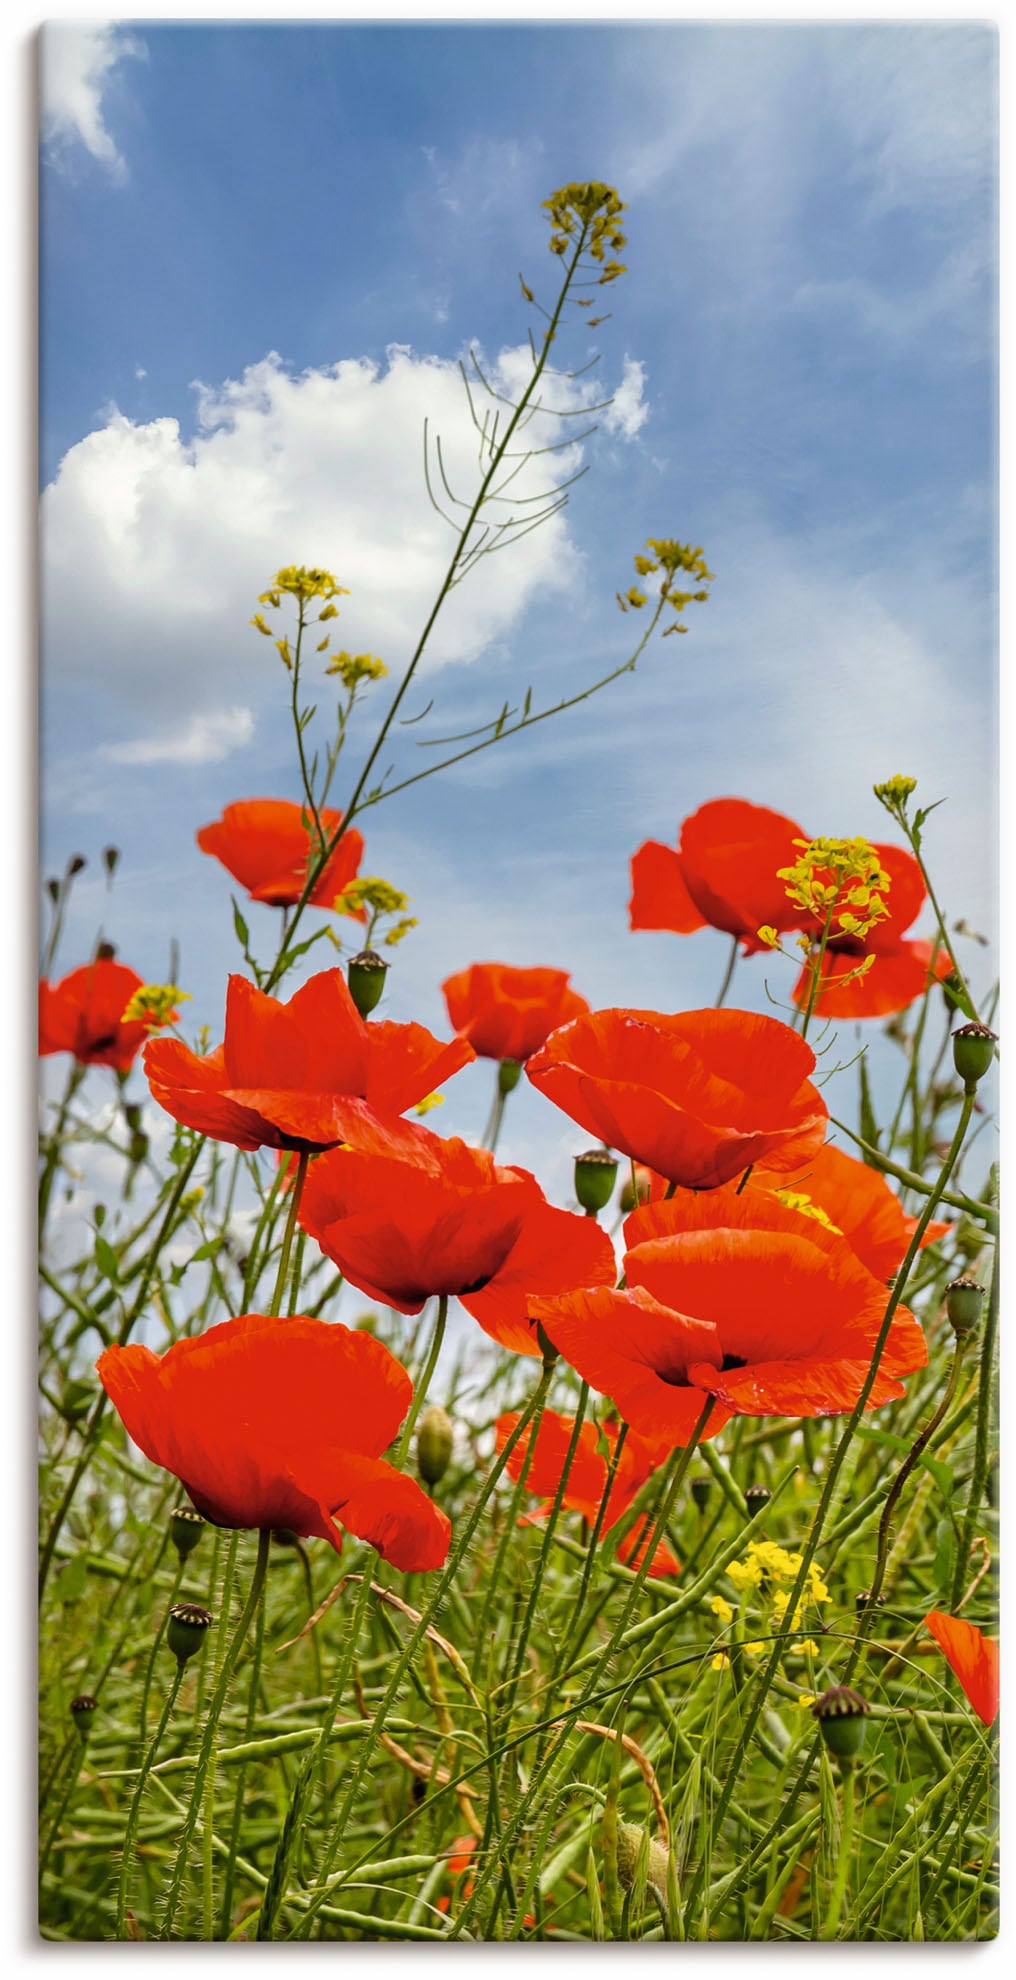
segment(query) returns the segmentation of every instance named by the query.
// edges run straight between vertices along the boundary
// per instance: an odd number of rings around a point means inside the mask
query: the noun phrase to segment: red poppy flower
[[[180,1123],[246,1150],[264,1146],[313,1150],[334,1145],[376,1115],[398,1115],[448,1079],[475,1055],[465,1039],[442,1045],[419,1023],[365,1022],[355,1008],[343,974],[337,969],[318,973],[284,1004],[236,976],[229,977],[224,1044],[202,1058],[177,1040],[156,1040],[145,1051],[145,1068],[154,1097]]]
[[[202,1516],[225,1528],[288,1528],[299,1535],[322,1537],[339,1551],[342,1527],[369,1543],[398,1569],[408,1572],[439,1567],[446,1558],[451,1525],[416,1482],[380,1459],[396,1434],[412,1399],[411,1378],[380,1341],[365,1333],[299,1315],[283,1320],[252,1313],[211,1327],[203,1336],[181,1339],[160,1356],[141,1344],[107,1348],[97,1363],[98,1374],[130,1436],[149,1459],[178,1477]]]
[[[800,911],[789,899],[777,871],[794,863],[799,854],[794,842],[807,836],[791,818],[741,799],[719,799],[705,804],[683,821],[677,850],[654,841],[643,843],[632,859],[631,929],[666,930],[685,935],[709,925],[741,939],[745,955],[763,948],[757,937],[758,927],[768,924],[783,933],[800,926]]]
[[[294,802],[277,799],[252,799],[227,805],[221,818],[196,832],[197,843],[204,852],[218,859],[254,900],[287,908],[299,901],[305,885],[309,860],[317,837],[312,823],[308,826],[306,808]],[[316,882],[308,901],[314,906],[332,908],[338,895],[357,876],[364,849],[363,837],[355,828],[347,831]],[[319,814],[326,834],[331,837],[340,825],[343,813],[325,807]],[[355,918],[366,919],[362,912]]]
[[[583,1421],[561,1504],[580,1513],[590,1525],[595,1525],[606,1486],[609,1468],[620,1427]],[[537,1521],[550,1516],[574,1431],[574,1418],[544,1410],[525,1480],[529,1491],[546,1496],[544,1503],[524,1519]],[[618,1523],[654,1469],[652,1447],[630,1430],[626,1438],[603,1520],[602,1533],[607,1533]],[[617,1558],[638,1567],[654,1521],[637,1519],[618,1545]],[[680,1565],[669,1547],[662,1541],[655,1550],[649,1574],[655,1577],[680,1573]],[[531,1439],[527,1433],[519,1441],[508,1458],[507,1469],[512,1480],[519,1480]],[[502,1450],[520,1419],[518,1412],[504,1413],[496,1424],[497,1450]],[[606,1441],[607,1457],[597,1446]]]
[[[774,1189],[806,1199],[800,1206],[805,1216],[821,1211],[844,1237],[864,1264],[879,1280],[889,1280],[901,1264],[919,1219],[904,1212],[899,1199],[879,1172],[827,1142],[793,1172],[770,1176],[763,1165],[754,1171],[747,1190]],[[922,1249],[947,1235],[952,1228],[950,1223],[932,1221],[922,1237]]]
[[[442,986],[450,1020],[456,1031],[468,1039],[479,1057],[524,1061],[561,1025],[589,1011],[589,1003],[570,988],[568,973],[548,968],[523,969],[497,963],[477,963],[447,979]]]
[[[623,1009],[592,1013],[561,1028],[527,1064],[528,1078],[563,1111],[606,1143],[686,1188],[714,1188],[763,1159],[771,1169],[802,1162],[824,1139],[828,1109],[807,1077],[816,1061],[805,1041],[776,1019],[737,1011],[692,1011],[674,1016]]]
[[[953,968],[947,952],[926,941],[902,939],[923,905],[927,891],[917,860],[910,852],[892,845],[875,844],[874,849],[891,883],[885,899],[889,913],[863,937],[840,935],[830,940],[825,951],[815,1009],[819,1017],[846,1020],[885,1016],[904,1009],[925,993],[929,980],[943,980]],[[793,994],[798,1005],[807,1004],[811,978],[807,968],[800,975]],[[862,958],[874,955],[875,962],[862,976],[852,976]]]
[[[125,1074],[151,1030],[143,1021],[121,1023],[124,1011],[135,992],[143,987],[143,979],[132,970],[113,960],[99,959],[70,973],[54,986],[44,979],[39,984],[39,1056],[70,1051],[80,1064],[107,1065]]]
[[[372,1137],[355,1132],[363,1147],[338,1150],[314,1163],[308,1175],[299,1213],[300,1222],[358,1290],[405,1313],[417,1313],[432,1294],[455,1295],[489,1335],[513,1351],[536,1355],[541,1350],[528,1316],[530,1295],[582,1285],[612,1283],[616,1268],[611,1241],[594,1221],[548,1205],[536,1180],[525,1170],[499,1167],[490,1154],[454,1138],[445,1140],[414,1124],[396,1123]]]
[[[865,1380],[885,1311],[886,1289],[866,1269],[842,1238],[762,1192],[678,1197],[643,1206],[626,1221],[625,1291],[590,1290],[532,1301],[532,1310],[553,1342],[587,1381],[611,1398],[625,1419],[655,1447],[686,1444],[708,1396],[716,1400],[705,1434],[711,1437],[730,1414],[814,1416],[840,1414],[853,1408]],[[893,1321],[868,1406],[873,1408],[904,1393],[899,1377],[927,1363],[927,1348],[910,1310],[900,1306]]]
[[[987,1638],[977,1627],[962,1619],[935,1611],[924,1616],[925,1626],[938,1643],[973,1709],[985,1725],[990,1728],[998,1714],[1000,1693],[1000,1649],[998,1641]]]

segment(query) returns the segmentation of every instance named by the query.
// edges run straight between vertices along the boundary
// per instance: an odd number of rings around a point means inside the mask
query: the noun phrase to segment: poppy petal
[[[676,850],[658,842],[646,841],[631,859],[631,895],[629,905],[629,922],[632,930],[663,930],[680,934],[695,932],[710,924],[691,898],[685,881],[681,857]]]
[[[938,1643],[973,1709],[985,1725],[990,1728],[998,1714],[1000,1694],[1000,1647],[998,1641],[987,1638],[977,1627],[962,1619],[934,1610],[924,1617],[925,1626]]]

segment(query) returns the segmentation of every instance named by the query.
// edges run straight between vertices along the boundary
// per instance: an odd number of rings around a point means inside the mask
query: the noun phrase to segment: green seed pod
[[[691,1496],[700,1514],[704,1514],[707,1503],[713,1488],[714,1481],[708,1476],[699,1476],[692,1479],[690,1486]]]
[[[507,1058],[500,1062],[498,1073],[498,1089],[501,1096],[505,1096],[516,1088],[522,1075],[522,1066],[518,1061]]]
[[[182,1562],[193,1550],[199,1542],[206,1523],[201,1515],[191,1507],[178,1507],[170,1514],[170,1535],[179,1557]]]
[[[994,1060],[997,1037],[987,1026],[979,1023],[967,1023],[952,1034],[954,1066],[968,1093],[972,1091],[989,1070]]]
[[[388,967],[387,963],[374,949],[366,949],[350,960],[347,969],[347,977],[350,993],[360,1017],[366,1019],[379,1002],[384,989]]]
[[[437,1405],[431,1405],[423,1413],[417,1431],[417,1465],[421,1478],[430,1486],[436,1485],[445,1474],[452,1456],[454,1436],[452,1421],[445,1410]]]
[[[947,1286],[945,1297],[947,1314],[957,1340],[965,1339],[979,1326],[986,1289],[968,1277],[961,1277]]]
[[[96,950],[96,961],[102,961],[115,960],[117,952],[116,945],[104,940],[98,943]]]
[[[754,1518],[770,1500],[772,1496],[771,1489],[762,1484],[755,1483],[748,1487],[745,1492],[745,1499],[749,1518]]]
[[[66,871],[66,877],[74,877],[87,866],[87,861],[84,856],[75,854],[69,861]]]
[[[75,1726],[82,1741],[86,1741],[90,1732],[98,1702],[92,1695],[83,1693],[77,1696],[71,1701],[70,1710]]]
[[[617,1829],[617,1858],[618,1880],[624,1890],[630,1890],[634,1884],[640,1856],[647,1833],[640,1828],[620,1820]],[[649,1838],[647,1882],[666,1901],[669,1851],[660,1843]]]
[[[137,1167],[146,1159],[149,1151],[149,1138],[142,1131],[137,1131],[131,1134],[128,1146],[128,1159],[132,1166]]]
[[[860,1752],[864,1742],[866,1716],[870,1710],[869,1703],[858,1693],[848,1686],[833,1686],[823,1693],[810,1708],[817,1719],[826,1748],[842,1762],[851,1764]]]
[[[46,879],[46,890],[51,901],[54,905],[58,902],[60,893],[60,885],[59,881],[52,877]]]
[[[108,845],[103,849],[102,858],[108,877],[112,879],[120,858],[120,849],[113,845]]]
[[[173,1606],[169,1613],[166,1635],[168,1645],[181,1666],[202,1649],[212,1622],[211,1613],[201,1605],[184,1601]]]
[[[621,1189],[619,1201],[622,1212],[627,1216],[636,1208],[636,1191],[632,1186],[630,1164]],[[650,1172],[640,1165],[636,1165],[637,1202],[640,1206],[650,1200],[651,1185]]]
[[[590,1215],[596,1216],[609,1202],[615,1185],[618,1165],[617,1160],[607,1148],[598,1147],[589,1150],[575,1158],[575,1193],[580,1206]]]

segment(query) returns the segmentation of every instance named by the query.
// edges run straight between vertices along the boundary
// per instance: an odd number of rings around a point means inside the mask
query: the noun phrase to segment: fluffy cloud
[[[624,359],[622,381],[614,395],[612,403],[603,416],[606,429],[626,439],[633,439],[645,423],[649,415],[649,406],[644,397],[645,369],[642,363],[632,359],[626,355]]]
[[[254,719],[250,710],[242,706],[213,713],[195,716],[178,728],[149,737],[100,747],[99,754],[104,760],[127,765],[150,765],[158,763],[194,764],[218,762],[250,741],[254,731]]]
[[[217,388],[197,387],[196,433],[188,440],[171,417],[137,425],[114,409],[104,425],[71,448],[43,499],[44,639],[50,685],[92,688],[122,709],[207,715],[235,697],[242,705],[275,687],[271,650],[248,627],[257,596],[278,566],[294,561],[331,568],[351,590],[338,625],[339,644],[381,654],[395,670],[405,664],[446,569],[455,537],[429,501],[424,478],[424,430],[426,422],[432,488],[445,509],[461,520],[446,491],[469,503],[478,489],[477,438],[458,366],[395,346],[383,367],[361,358],[291,376],[275,353]],[[450,597],[433,642],[430,663],[471,660],[508,628],[537,587],[566,587],[578,565],[561,513],[521,539],[510,558],[492,556]],[[531,518],[581,462],[581,443],[535,455],[513,479],[490,519]],[[614,431],[628,438],[643,422],[641,366],[628,361],[614,414]],[[591,384],[554,376],[544,388],[544,405],[576,412],[599,396]],[[498,393],[517,391],[529,374],[528,353],[508,350],[485,371]],[[519,450],[571,438],[572,429],[543,409],[527,428]],[[475,375],[471,384],[478,415],[491,403]]]
[[[42,129],[51,162],[60,162],[79,144],[118,179],[126,177],[126,165],[103,119],[103,101],[112,73],[124,59],[145,57],[144,45],[115,24],[62,21],[47,24],[42,28],[40,61]]]

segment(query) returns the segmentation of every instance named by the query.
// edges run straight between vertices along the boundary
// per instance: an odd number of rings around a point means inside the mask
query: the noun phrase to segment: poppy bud
[[[107,941],[99,941],[96,950],[96,961],[113,961],[116,956],[116,945]]]
[[[350,960],[347,970],[348,987],[359,1015],[365,1020],[379,1001],[384,989],[388,966],[384,959],[373,949],[366,949]]]
[[[299,1535],[293,1530],[289,1528],[272,1529],[272,1538],[277,1544],[288,1547],[299,1548],[302,1543]]]
[[[967,1023],[952,1034],[954,1064],[968,1094],[987,1073],[994,1059],[994,1048],[998,1037],[986,1026],[979,1023]]]
[[[598,1147],[589,1150],[575,1158],[575,1191],[578,1202],[587,1214],[595,1216],[609,1201],[615,1184],[618,1166],[616,1158],[606,1148]]]
[[[873,1597],[870,1590],[862,1590],[855,1595],[855,1607],[859,1615],[868,1607],[884,1608],[886,1601],[886,1596],[881,1593]]]
[[[810,1708],[817,1719],[827,1749],[843,1763],[851,1766],[863,1746],[865,1731],[865,1719],[870,1710],[868,1702],[852,1688],[845,1686],[833,1686],[823,1693]]]
[[[749,1518],[752,1518],[759,1513],[772,1497],[771,1489],[762,1484],[754,1484],[746,1488],[745,1497]]]
[[[93,1386],[88,1382],[79,1378],[75,1378],[68,1381],[61,1400],[61,1411],[68,1422],[75,1423],[85,1416],[95,1400],[96,1392]]]
[[[498,1078],[498,1092],[504,1097],[518,1085],[522,1072],[522,1065],[517,1061],[506,1057],[499,1063]]]
[[[142,1131],[138,1130],[131,1134],[127,1152],[129,1161],[133,1166],[137,1166],[146,1159],[149,1149],[149,1139]]]
[[[704,1513],[713,1485],[713,1479],[707,1476],[700,1476],[692,1479],[690,1486],[691,1496],[700,1514]]]
[[[108,876],[111,880],[120,858],[120,849],[112,844],[103,849],[102,858]]]
[[[646,1832],[636,1826],[620,1820],[617,1826],[617,1863],[618,1881],[624,1890],[630,1890],[633,1886]],[[665,1899],[667,1889],[669,1852],[660,1842],[649,1839],[648,1854],[647,1883]]]
[[[453,1425],[446,1411],[438,1405],[430,1405],[423,1414],[417,1431],[417,1464],[420,1475],[429,1486],[436,1485],[447,1470],[453,1451]]]
[[[87,862],[84,856],[78,855],[73,855],[69,861],[66,871],[66,877],[71,878],[75,876],[81,871],[85,869]]]
[[[980,1255],[984,1248],[985,1241],[983,1232],[974,1224],[961,1222],[954,1234],[953,1241],[958,1251],[966,1258],[972,1261]]]
[[[181,1562],[192,1552],[199,1542],[206,1523],[201,1515],[191,1507],[178,1507],[170,1514],[170,1535]]]
[[[947,1012],[951,1013],[962,1008],[962,997],[959,979],[955,972],[951,971],[940,982],[943,999]]]
[[[127,1103],[124,1108],[124,1116],[127,1127],[132,1133],[141,1129],[142,1120],[141,1107],[135,1103]]]
[[[985,1289],[970,1278],[962,1277],[947,1286],[945,1297],[947,1314],[957,1340],[962,1340],[975,1330],[980,1321]]]
[[[76,1728],[83,1742],[88,1739],[94,1714],[99,1703],[92,1695],[81,1693],[72,1700],[69,1708]]]
[[[651,1190],[650,1172],[640,1165],[636,1165],[637,1200],[640,1205],[649,1201]],[[636,1192],[632,1185],[630,1170],[621,1188],[620,1207],[626,1216],[636,1208]]]
[[[55,904],[58,902],[60,893],[60,882],[51,877],[46,880],[46,890],[51,901]]]
[[[166,1635],[167,1642],[181,1666],[202,1649],[212,1622],[211,1613],[201,1605],[189,1602],[175,1604],[170,1610]]]

